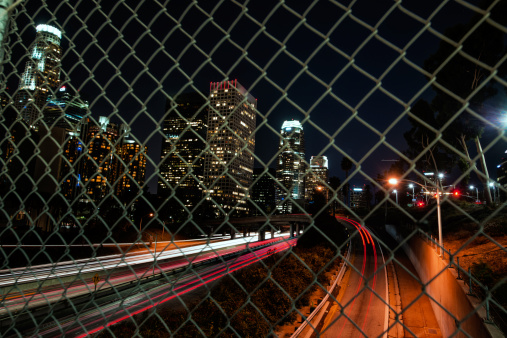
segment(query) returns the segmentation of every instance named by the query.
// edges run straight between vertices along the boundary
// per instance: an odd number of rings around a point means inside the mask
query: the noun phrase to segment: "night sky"
[[[35,25],[45,23],[54,25],[63,31],[62,47],[64,54],[62,62],[64,85],[78,90],[81,96],[89,101],[92,117],[110,116],[112,121],[130,123],[135,138],[148,145],[151,164],[147,177],[151,191],[155,192],[156,176],[151,176],[160,156],[161,128],[166,98],[181,92],[200,90],[206,97],[209,93],[209,83],[235,78],[258,99],[259,116],[257,121],[256,146],[257,166],[268,165],[274,167],[278,143],[278,132],[284,120],[304,120],[307,161],[313,155],[328,155],[331,176],[345,177],[340,165],[344,152],[356,161],[362,161],[362,169],[372,177],[387,169],[398,155],[381,142],[383,134],[387,143],[401,151],[407,148],[402,134],[411,128],[407,118],[403,117],[393,125],[405,108],[421,98],[432,100],[432,88],[420,91],[427,83],[427,79],[409,63],[422,69],[424,60],[437,51],[440,40],[413,17],[426,20],[431,16],[431,28],[441,33],[456,23],[467,23],[474,13],[460,3],[437,0],[418,0],[402,1],[400,5],[386,0],[332,1],[201,1],[196,5],[189,1],[52,1],[28,0],[19,5],[16,23],[18,36],[11,34],[12,60],[16,66],[8,78],[9,88],[16,88],[25,63],[26,50],[35,38]],[[507,147],[504,142],[497,144],[487,152],[491,177],[497,177],[495,168]],[[504,90],[486,104],[494,116],[507,104]],[[499,133],[491,127],[485,130],[483,148]],[[368,183],[359,173],[350,181],[356,185]],[[468,1],[478,6],[479,1]]]

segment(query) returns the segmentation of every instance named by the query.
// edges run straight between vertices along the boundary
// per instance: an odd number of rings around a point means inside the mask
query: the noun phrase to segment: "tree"
[[[428,126],[442,131],[442,138],[457,149],[463,149],[463,154],[469,164],[475,167],[468,150],[468,141],[473,141],[476,146],[483,175],[478,175],[484,184],[488,203],[491,203],[491,196],[488,185],[489,176],[484,155],[480,141],[483,130],[483,123],[474,115],[463,109],[469,106],[474,112],[484,115],[483,108],[484,102],[496,94],[496,82],[487,79],[491,72],[486,67],[490,67],[501,77],[505,77],[507,68],[506,64],[498,66],[500,60],[504,57],[506,50],[504,43],[504,33],[486,21],[479,23],[483,16],[478,14],[471,19],[469,23],[456,25],[446,30],[444,34],[456,44],[450,44],[443,40],[436,52],[425,61],[424,68],[431,74],[430,79],[436,81],[431,85],[435,92],[435,96],[430,104],[425,101],[419,101],[413,108],[413,114],[425,123],[421,123],[413,118],[409,119],[414,127],[405,136],[413,154],[418,151],[423,151],[428,147],[428,153],[424,160],[428,162],[433,161],[435,167],[443,168],[442,163],[449,159],[453,167],[458,163],[456,154],[440,144],[430,147],[429,145],[437,136]],[[507,10],[507,0],[502,0],[493,7],[489,8],[491,1],[486,1],[480,6],[487,9],[491,19],[505,27],[507,21],[504,14]],[[467,170],[467,165],[460,164],[461,169]],[[443,126],[450,122],[444,130]]]
[[[344,156],[341,162],[341,166],[342,170],[344,170],[346,175],[346,179],[348,178],[349,172],[352,168],[353,164],[351,160],[348,157]],[[349,184],[350,183],[346,182],[343,188],[344,198],[344,203],[348,206],[350,206],[349,191]]]

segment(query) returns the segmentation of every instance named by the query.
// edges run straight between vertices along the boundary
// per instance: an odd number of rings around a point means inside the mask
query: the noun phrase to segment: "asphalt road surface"
[[[382,336],[387,328],[388,310],[385,300],[388,296],[387,289],[387,277],[383,255],[379,246],[371,235],[368,229],[349,219],[342,218],[338,219],[355,227],[350,231],[353,236],[354,248],[349,268],[342,282],[343,287],[337,298],[338,303],[332,300],[327,310],[323,325],[320,331],[321,337],[358,337],[362,336],[373,337]]]

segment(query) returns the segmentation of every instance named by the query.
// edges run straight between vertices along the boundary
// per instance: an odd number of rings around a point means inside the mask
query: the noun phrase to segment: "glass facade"
[[[295,208],[294,203],[304,204],[305,190],[305,173],[306,167],[305,158],[305,142],[303,128],[300,122],[292,120],[293,121],[285,121],[282,126],[280,133],[281,134],[278,159],[276,169],[276,177],[280,184],[276,188],[276,202],[278,211],[282,213],[287,213],[300,212]]]
[[[32,127],[36,128],[36,125],[40,123],[42,119],[42,112],[50,94],[54,94],[60,85],[60,65],[62,54],[62,50],[60,46],[61,38],[61,33],[57,28],[47,25],[39,25],[36,29],[37,31],[36,38],[30,50],[28,56],[29,60],[26,62],[25,69],[21,77],[19,87],[14,99],[15,106],[18,110],[27,124]]]
[[[205,98],[201,93],[193,92],[179,95],[173,100],[167,100],[166,113],[163,124],[163,132],[165,137],[162,138],[161,153],[161,160],[159,166],[158,192],[159,196],[168,197],[174,190],[177,197],[188,207],[194,207],[202,198],[202,187],[206,130],[207,103]]]
[[[316,193],[321,194],[325,197],[326,203],[329,198],[329,190],[326,185],[329,179],[329,175],[328,160],[326,156],[312,156],[310,162],[310,169],[307,174],[305,180],[305,198],[308,202],[314,200],[314,196]]]
[[[212,198],[227,213],[237,216],[249,214],[249,209],[247,205],[252,178],[254,161],[256,117],[257,100],[249,94],[243,86],[235,80],[231,81],[215,82],[210,84],[209,108],[207,122],[208,127],[206,140],[209,147],[205,157],[204,165],[206,193],[207,199]]]

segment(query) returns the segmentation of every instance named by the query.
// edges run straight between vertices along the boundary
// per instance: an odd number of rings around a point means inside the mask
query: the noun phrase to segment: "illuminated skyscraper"
[[[175,190],[177,198],[187,207],[195,206],[202,198],[202,186],[203,174],[207,108],[206,99],[199,93],[193,92],[178,95],[174,101],[167,100],[166,111],[163,126],[164,137],[162,138],[161,155],[161,160],[159,165],[158,194],[162,196],[168,196]]]
[[[144,185],[146,165],[146,155],[147,147],[129,137],[128,125],[121,125],[121,132],[120,141],[116,147],[118,157],[116,170],[118,177],[116,188],[116,195],[122,197],[130,198],[139,194]]]
[[[310,162],[310,169],[307,174],[305,180],[305,199],[308,201],[313,201],[315,193],[322,194],[325,198],[327,203],[328,199],[328,189],[325,184],[327,184],[329,179],[328,160],[326,156],[312,156]]]
[[[49,128],[57,127],[74,130],[76,125],[84,119],[89,112],[89,105],[88,101],[82,99],[64,86],[61,86],[58,91],[49,95],[43,112],[44,116],[43,119]]]
[[[209,150],[206,154],[204,168],[204,180],[208,195],[228,213],[231,212],[235,215],[243,215],[249,213],[247,202],[252,181],[254,160],[256,117],[257,100],[248,93],[244,87],[235,81],[211,82],[210,87],[210,102],[207,122],[208,130],[206,140],[209,146]]]
[[[41,121],[42,111],[45,105],[49,95],[55,93],[58,89],[60,82],[60,64],[62,55],[62,51],[60,46],[61,38],[61,31],[52,26],[43,24],[36,27],[37,34],[35,41],[30,49],[29,60],[26,62],[25,69],[22,75],[18,90],[15,96],[14,101],[15,106],[22,117],[29,126],[34,127]]]
[[[276,168],[276,177],[279,182],[284,188],[277,185],[276,194],[277,209],[283,213],[290,213],[299,211],[295,208],[294,203],[303,204],[305,195],[305,171],[306,167],[305,160],[305,144],[303,128],[300,122],[292,120],[293,121],[285,121],[282,126],[280,133],[281,137],[280,139],[278,160]]]
[[[114,123],[110,123],[107,117],[101,116],[97,124],[90,122],[85,137],[85,147],[84,151],[87,152],[86,156],[82,165],[80,176],[82,187],[86,192],[90,199],[97,202],[113,193],[115,189],[113,185],[118,176],[117,159],[115,155],[118,144],[119,132],[118,126]]]

